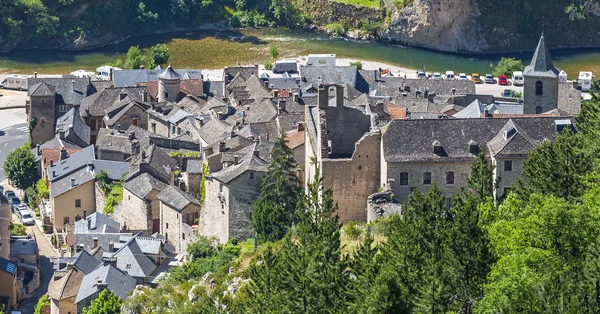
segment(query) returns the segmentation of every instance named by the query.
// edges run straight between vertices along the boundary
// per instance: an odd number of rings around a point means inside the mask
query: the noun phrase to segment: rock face
[[[392,2],[386,1],[386,8],[393,13],[390,25],[378,35],[382,39],[403,44],[444,51],[455,52],[480,52],[489,48],[481,33],[475,18],[480,15],[477,4],[474,0],[465,0],[461,1],[451,0],[415,0],[412,5],[401,10],[396,9]]]

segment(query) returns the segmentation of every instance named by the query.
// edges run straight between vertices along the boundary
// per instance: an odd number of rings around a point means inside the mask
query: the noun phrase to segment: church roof
[[[553,64],[550,54],[545,42],[544,35],[542,34],[539,41],[538,45],[532,59],[531,63],[525,68],[524,75],[528,76],[547,77],[558,77],[559,71]]]

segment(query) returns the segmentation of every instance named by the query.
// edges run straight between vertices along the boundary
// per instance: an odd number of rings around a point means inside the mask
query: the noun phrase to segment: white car
[[[466,74],[467,73],[459,73],[458,78],[458,80],[468,80],[468,78]]]
[[[29,210],[22,210],[19,212],[19,216],[21,220],[21,222],[25,225],[34,225],[34,221],[32,216],[30,214]]]
[[[446,71],[445,75],[445,79],[450,80],[454,80],[455,78],[455,73],[452,71]]]
[[[439,72],[435,72],[434,74],[433,72],[433,79],[436,80],[441,80],[442,78],[441,74]]]

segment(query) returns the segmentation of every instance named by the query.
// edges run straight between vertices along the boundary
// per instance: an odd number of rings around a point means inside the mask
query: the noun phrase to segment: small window
[[[474,155],[478,155],[479,153],[479,146],[475,144],[471,144],[469,147],[470,151],[470,153]]]
[[[423,185],[429,185],[431,184],[431,180],[432,174],[431,172],[424,172],[423,175]]]
[[[167,229],[169,228],[169,224],[167,223],[165,223],[166,230]]]
[[[69,224],[69,218],[68,216],[64,216],[63,219],[63,225],[65,225]]]
[[[81,207],[81,199],[76,199],[75,202],[75,207]]]
[[[254,178],[254,172],[251,171],[249,174],[250,179],[253,180]]]
[[[132,118],[131,123],[132,125],[137,126],[138,119],[136,118]]]
[[[152,131],[154,133],[156,133],[156,124],[154,121],[151,125]]]
[[[45,103],[45,99],[43,97],[41,100],[41,103]]]
[[[541,114],[543,113],[543,109],[542,106],[537,106],[535,110],[536,114]]]
[[[185,233],[182,233],[182,239],[185,240]]]
[[[449,171],[447,172],[446,173],[446,184],[450,185],[455,183],[455,173],[453,171]]]
[[[535,85],[536,87],[536,95],[543,95],[543,83],[541,81],[537,81]]]
[[[168,97],[168,92],[164,92],[164,98],[168,98],[169,96]]]
[[[512,171],[512,161],[508,160],[504,161],[504,171]]]
[[[401,186],[405,186],[408,185],[409,178],[409,174],[406,172],[401,172],[400,174],[399,183]]]

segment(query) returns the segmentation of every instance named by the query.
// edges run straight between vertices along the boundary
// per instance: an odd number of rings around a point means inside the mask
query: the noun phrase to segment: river
[[[236,64],[261,63],[269,61],[268,48],[271,44],[278,46],[281,52],[280,57],[288,57],[313,53],[332,53],[342,57],[360,60],[372,60],[409,68],[419,68],[424,65],[427,71],[442,71],[450,70],[467,73],[478,72],[482,74],[490,72],[490,63],[497,63],[501,56],[518,58],[528,65],[533,52],[519,53],[500,53],[495,55],[473,56],[466,56],[444,53],[398,45],[331,38],[323,34],[309,31],[276,28],[233,31],[203,31],[181,32],[135,37],[120,43],[89,51],[17,50],[4,54],[0,54],[0,73],[15,73],[30,74],[36,71],[40,73],[68,73],[77,69],[93,70],[97,67],[112,62],[118,58],[122,58],[130,46],[138,45],[145,51],[157,43],[166,43],[169,47],[172,57],[171,61],[176,67],[203,68],[217,68]],[[556,66],[566,71],[571,79],[576,77],[579,71],[592,71],[600,74],[600,49],[552,50],[552,56]],[[536,47],[523,47],[532,49]]]

